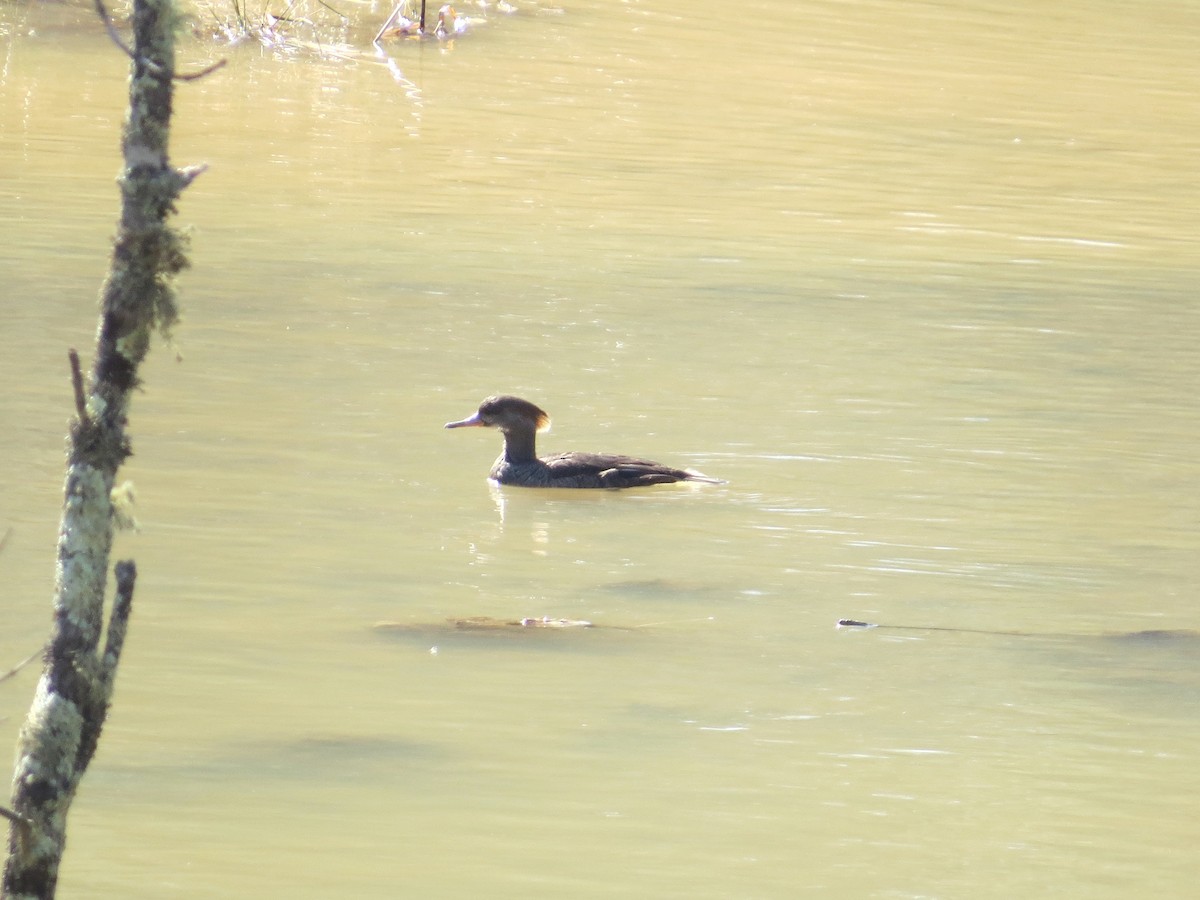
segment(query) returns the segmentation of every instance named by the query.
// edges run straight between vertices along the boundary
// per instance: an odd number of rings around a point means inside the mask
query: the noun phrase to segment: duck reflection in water
[[[493,427],[499,429],[504,438],[504,450],[491,469],[490,478],[500,484],[533,487],[590,488],[620,489],[686,481],[713,483],[724,483],[690,469],[680,469],[643,459],[620,455],[572,452],[538,458],[535,447],[536,433],[549,427],[549,415],[533,403],[513,396],[502,395],[486,398],[474,414],[463,420],[447,423],[446,428],[475,427]]]

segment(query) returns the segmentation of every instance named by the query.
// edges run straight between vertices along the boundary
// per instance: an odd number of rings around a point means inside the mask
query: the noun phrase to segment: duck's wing
[[[552,474],[553,481],[565,484],[572,483],[582,486],[590,482],[592,486],[607,488],[621,488],[645,486],[691,480],[713,480],[692,471],[674,468],[649,460],[619,455],[572,452],[544,458],[544,462]]]
[[[689,479],[686,472],[655,464],[647,467],[634,464],[616,466],[600,472],[600,478],[605,487],[616,488],[636,487],[677,482]]]

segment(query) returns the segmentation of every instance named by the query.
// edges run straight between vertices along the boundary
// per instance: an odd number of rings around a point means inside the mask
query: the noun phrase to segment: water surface
[[[768,2],[756,6],[580,2],[523,7],[450,44],[398,44],[382,59],[368,45],[387,9],[358,8],[325,55],[188,39],[185,66],[230,59],[219,75],[178,87],[175,162],[210,164],[179,205],[194,241],[176,346],[155,348],[131,420],[141,532],[119,539],[140,570],[135,616],[112,717],[73,813],[62,897],[328,896],[651,897],[1185,896],[1193,889],[1200,677],[1196,660],[1198,367],[1195,28],[1178,5]],[[0,362],[5,605],[0,662],[26,657],[45,636],[69,401],[66,347],[89,353],[113,219],[126,64],[84,10],[19,5],[0,12],[0,204],[7,263]],[[610,449],[696,467],[729,483],[586,495],[489,488],[494,434],[441,430],[494,391],[527,395],[555,417],[544,449]],[[498,636],[375,631],[380,620],[424,625],[475,616],[586,618],[595,630]],[[34,682],[30,672],[0,686],[0,730],[13,741]],[[976,631],[835,630],[839,617]],[[1184,632],[1161,640],[1120,635],[1157,629]]]

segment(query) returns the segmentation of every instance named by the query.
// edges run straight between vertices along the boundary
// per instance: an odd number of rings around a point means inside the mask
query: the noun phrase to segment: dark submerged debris
[[[427,634],[433,632],[519,632],[529,630],[554,630],[591,628],[598,627],[589,621],[547,617],[527,617],[519,619],[501,619],[485,616],[473,616],[469,617],[451,617],[440,623],[408,623],[389,621],[379,622],[373,626],[376,630],[396,633]]]

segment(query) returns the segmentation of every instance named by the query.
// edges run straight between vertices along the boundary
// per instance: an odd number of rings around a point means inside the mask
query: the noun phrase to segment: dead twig
[[[407,6],[407,0],[401,0],[393,9],[373,39],[373,43],[378,43],[380,39]]]
[[[398,18],[403,18],[408,23],[409,0],[400,0],[373,39],[373,44],[378,44],[380,40]],[[425,34],[426,11],[426,0],[421,0],[420,13],[416,25],[416,31],[411,33],[407,31],[403,32],[412,36],[421,36]]]
[[[135,58],[134,52],[122,39],[118,33],[109,13],[101,0],[94,0],[97,12],[105,26],[111,40],[119,48],[131,59]]]
[[[138,61],[133,51],[123,40],[117,31],[114,23],[102,0],[94,0],[95,8],[105,27],[111,40],[120,49],[132,60]],[[178,81],[191,81],[200,79],[218,70],[227,64],[227,60],[222,59],[217,62],[197,72],[185,74],[169,73],[171,78]],[[141,61],[156,75],[164,74],[162,68],[154,60],[145,59]]]
[[[222,68],[227,64],[227,59],[222,59],[203,69],[193,73],[172,75],[177,81],[193,81],[205,77]]]
[[[323,0],[316,0],[319,4],[344,20],[348,20],[349,16],[341,12]]]
[[[3,682],[13,677],[17,674],[27,665],[39,656],[42,651],[36,651],[25,659],[17,664],[8,671],[0,675],[0,682]]]
[[[0,804],[0,816],[16,824],[26,826],[28,825],[28,820],[24,817],[12,810]]]

